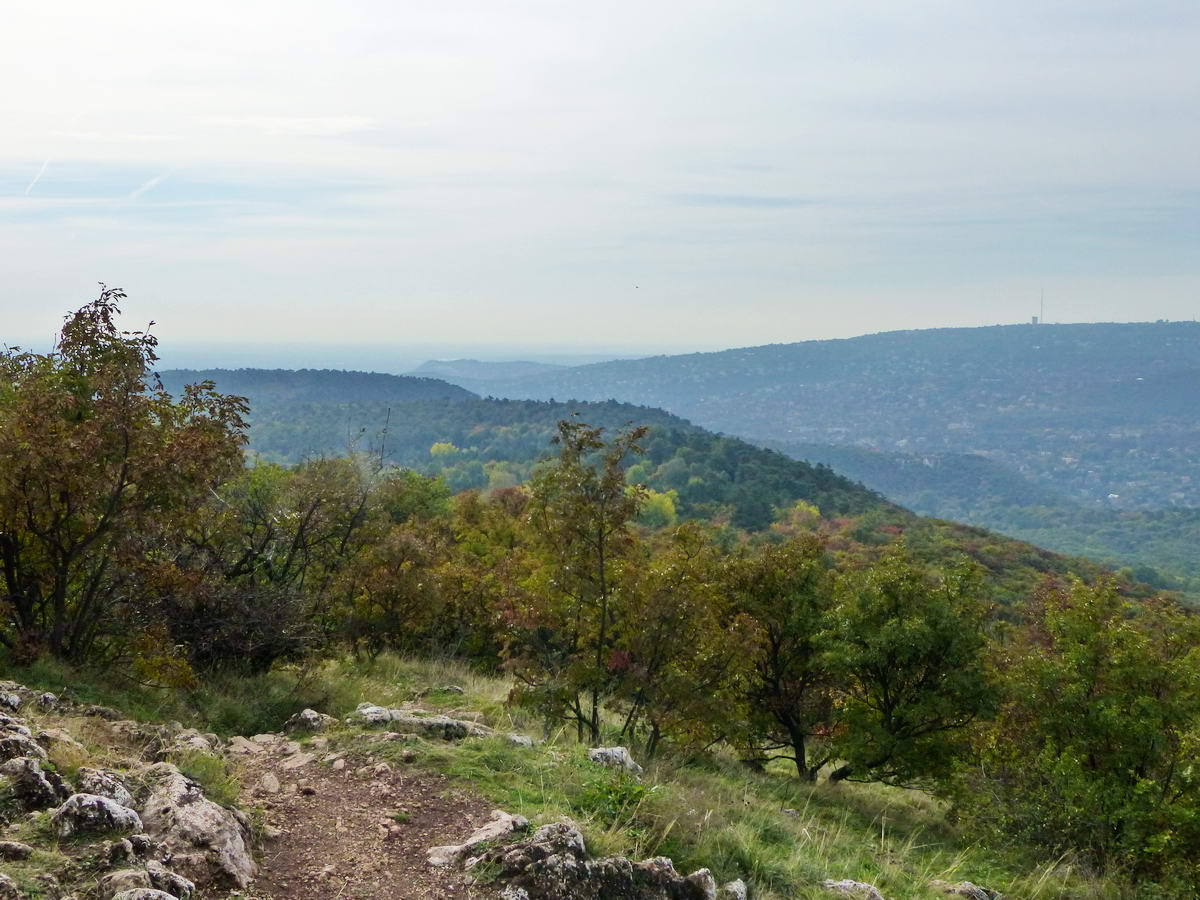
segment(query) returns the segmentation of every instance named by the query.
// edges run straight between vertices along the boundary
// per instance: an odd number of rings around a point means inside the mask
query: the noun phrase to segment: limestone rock
[[[111,898],[124,892],[140,889],[147,889],[151,887],[150,876],[146,869],[140,868],[127,868],[116,870],[108,873],[101,878],[99,884],[99,893],[102,898]]]
[[[249,832],[233,813],[205,797],[198,784],[185,776],[170,763],[159,763],[147,769],[143,776],[152,790],[143,808],[145,830],[150,837],[161,842],[172,855],[174,867],[200,886],[214,883],[219,886],[244,888],[254,876],[256,868],[251,855]]]
[[[169,741],[165,742],[159,755],[160,759],[179,754],[192,752],[207,753],[219,753],[221,746],[220,738],[214,734],[200,732],[196,729],[189,728],[177,732]]]
[[[968,880],[952,884],[941,880],[930,881],[929,887],[934,890],[945,895],[966,898],[970,900],[1004,900],[1003,895],[993,890],[976,885]]]
[[[160,861],[149,861],[147,865],[147,872],[149,876],[150,886],[169,894],[179,900],[190,900],[195,890],[194,883],[180,875],[166,868]]]
[[[112,772],[84,767],[79,769],[78,779],[81,792],[90,793],[109,798],[124,806],[134,807],[134,799],[132,794],[118,776]]]
[[[289,733],[296,732],[320,732],[325,730],[336,720],[332,717],[307,708],[288,719],[283,729]]]
[[[593,748],[588,751],[588,759],[612,768],[621,768],[638,775],[643,773],[643,768],[634,761],[627,748],[618,746],[605,748]]]
[[[869,884],[848,879],[838,881],[826,880],[821,883],[821,887],[833,893],[837,893],[855,900],[886,900],[877,888]]]
[[[21,891],[14,880],[7,875],[0,873],[0,900],[24,900],[26,895]]]
[[[0,764],[0,774],[11,781],[15,797],[25,811],[41,810],[59,805],[70,796],[71,792],[58,774],[52,771],[43,771],[38,760],[28,757],[18,757]]]
[[[622,856],[588,860],[582,835],[575,826],[565,823],[556,823],[541,827],[528,839],[490,849],[470,863],[485,866],[490,876],[508,884],[504,896],[532,900],[686,900],[716,900],[716,884],[709,870],[702,869],[685,877],[676,872],[670,860],[661,857],[634,863]]]
[[[108,847],[107,855],[109,863],[114,867],[123,866],[128,867],[158,854],[159,846],[145,834],[135,834],[112,843]]]
[[[86,752],[85,747],[63,728],[52,728],[41,730],[37,733],[36,740],[39,745],[48,750],[58,746],[66,747],[79,752]]]
[[[25,757],[33,758],[44,762],[47,758],[46,752],[28,736],[12,731],[0,732],[0,761],[10,760]]]
[[[533,749],[535,741],[530,737],[514,733],[510,733],[505,736],[505,740],[512,745],[526,749]]]
[[[299,753],[290,756],[280,764],[280,768],[286,771],[292,771],[308,765],[315,761],[317,757],[315,753]]]
[[[115,866],[124,865],[133,861],[136,857],[132,844],[127,838],[112,842],[108,847],[107,856],[110,865]]]
[[[240,736],[235,736],[230,738],[226,749],[228,753],[236,755],[251,756],[260,755],[265,752],[264,745]]]
[[[0,841],[0,859],[4,859],[12,861],[17,861],[27,859],[33,854],[33,848],[26,844],[15,841]]]
[[[745,883],[742,879],[737,879],[724,885],[721,889],[719,896],[720,900],[748,900],[748,889]]]
[[[31,737],[31,730],[19,719],[15,718],[0,712],[0,732],[12,733],[26,737]]]
[[[68,838],[80,833],[138,831],[142,831],[142,822],[136,812],[106,797],[86,793],[72,795],[51,816],[59,837]]]
[[[49,692],[43,692],[35,700],[36,705],[43,711],[50,711],[58,708],[61,704],[61,699],[53,693]]]
[[[17,712],[21,707],[23,702],[20,696],[14,692],[8,691],[0,691],[0,707],[8,710],[12,712]]]
[[[113,896],[110,900],[177,900],[174,896],[159,889],[148,888],[136,888],[138,889],[127,890]]]
[[[511,815],[501,810],[493,810],[489,822],[478,828],[462,844],[434,847],[428,851],[428,862],[435,866],[449,866],[465,860],[469,856],[470,851],[484,842],[498,839],[510,834],[523,832],[529,828],[529,821],[523,817]]]
[[[491,734],[491,730],[479,724],[439,714],[422,714],[412,710],[392,709],[364,703],[349,717],[349,721],[358,724],[387,724],[399,732],[422,735],[450,740],[459,740],[469,736],[485,736]]]

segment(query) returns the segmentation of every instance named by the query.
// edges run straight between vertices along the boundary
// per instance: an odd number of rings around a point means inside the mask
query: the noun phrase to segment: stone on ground
[[[715,900],[717,893],[715,880],[706,868],[683,877],[676,871],[671,860],[661,857],[635,862],[623,857],[588,859],[582,833],[569,823],[555,823],[540,827],[530,838],[490,849],[473,861],[475,867],[481,866],[496,880],[506,884],[505,897],[527,900],[685,900]]]
[[[635,762],[627,748],[619,746],[615,747],[603,747],[593,748],[588,751],[588,759],[611,768],[620,768],[635,774],[642,774],[643,768]]]
[[[73,795],[50,816],[60,838],[69,838],[78,834],[140,831],[143,823],[136,812],[106,797],[85,793]]]
[[[848,879],[838,881],[826,880],[821,883],[821,887],[833,893],[837,893],[855,900],[885,900],[882,894],[873,885]]]

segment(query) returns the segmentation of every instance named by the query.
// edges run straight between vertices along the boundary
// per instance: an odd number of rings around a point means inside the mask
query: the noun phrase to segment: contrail
[[[170,173],[165,172],[151,178],[137,188],[129,194],[127,199],[132,200],[136,200],[166,179]]]
[[[43,163],[37,173],[27,186],[24,193],[27,197],[34,187],[42,177],[53,158],[54,157],[48,157]]]

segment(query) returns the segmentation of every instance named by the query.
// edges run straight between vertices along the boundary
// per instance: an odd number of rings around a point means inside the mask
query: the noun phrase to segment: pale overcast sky
[[[1200,309],[1200,5],[1193,0],[911,0],[907,2],[624,2],[207,0],[203,3],[13,0],[4,4],[0,84],[0,277],[0,339],[46,334],[102,280],[128,289],[130,322],[155,317],[163,341],[489,343],[588,347],[713,348],[905,328],[1026,321],[1044,288],[1050,321],[1192,318]]]

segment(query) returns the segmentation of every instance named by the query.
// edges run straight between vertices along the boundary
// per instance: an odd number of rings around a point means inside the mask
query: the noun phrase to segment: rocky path
[[[401,764],[394,767],[371,756],[350,759],[268,736],[260,736],[257,749],[242,748],[244,778],[252,803],[265,812],[265,837],[258,876],[250,892],[261,900],[320,900],[335,898],[355,900],[416,900],[420,898],[496,898],[499,892],[487,887],[466,884],[459,869],[432,867],[427,861],[429,847],[456,843],[489,818],[491,806],[461,790],[441,775]]]

